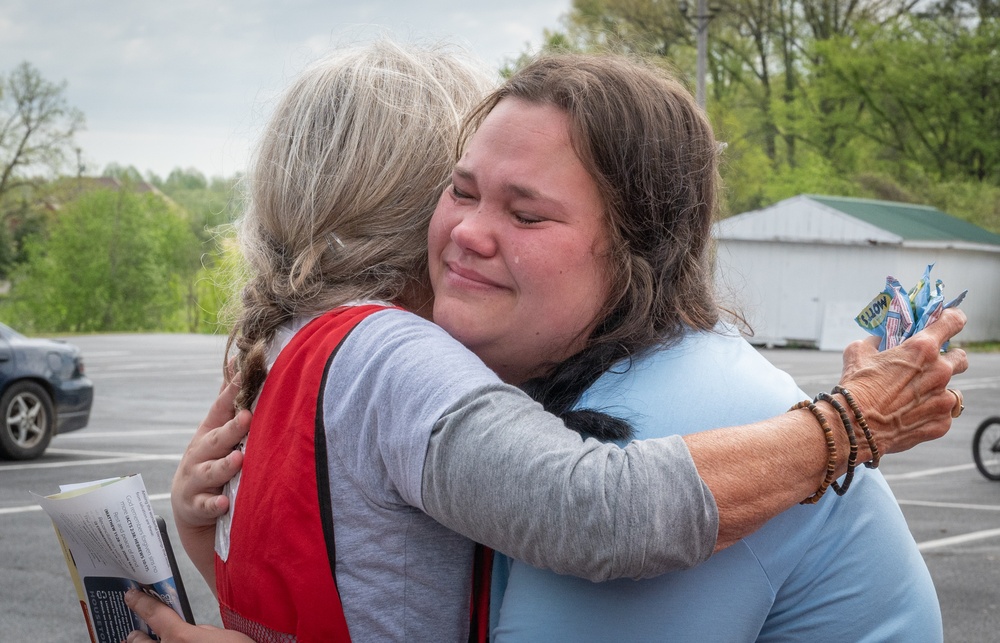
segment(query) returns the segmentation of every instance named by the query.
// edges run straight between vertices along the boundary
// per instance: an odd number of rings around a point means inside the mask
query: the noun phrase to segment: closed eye
[[[471,195],[462,191],[453,184],[449,188],[452,195],[455,199],[472,199],[475,198]]]
[[[523,213],[514,212],[513,216],[517,223],[525,225],[536,224],[541,222],[544,220],[532,215],[527,215]]]

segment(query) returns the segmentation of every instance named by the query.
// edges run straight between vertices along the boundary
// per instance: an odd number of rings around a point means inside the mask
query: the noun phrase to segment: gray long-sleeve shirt
[[[347,621],[356,640],[464,640],[467,632],[472,539],[540,567],[596,580],[648,576],[697,564],[712,554],[719,521],[713,497],[699,476],[683,440],[676,437],[633,443],[624,449],[579,437],[516,388],[503,384],[480,360],[433,324],[400,310],[385,310],[364,319],[338,349],[329,369],[323,401],[337,557],[337,578]]]

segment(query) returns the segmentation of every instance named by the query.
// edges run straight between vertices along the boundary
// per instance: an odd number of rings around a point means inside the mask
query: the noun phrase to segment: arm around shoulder
[[[524,395],[508,386],[467,395],[439,420],[430,439],[423,474],[423,500],[427,513],[456,532],[536,566],[597,581],[626,577],[642,578],[699,564],[712,553],[718,529],[716,506],[708,487],[704,484],[681,437],[634,442],[625,448],[591,439],[585,440]]]

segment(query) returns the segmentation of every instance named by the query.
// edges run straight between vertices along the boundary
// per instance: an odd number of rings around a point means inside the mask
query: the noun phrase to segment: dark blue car
[[[93,383],[85,376],[82,355],[77,347],[62,341],[28,338],[0,323],[0,431],[0,458],[21,460],[39,457],[45,450],[54,435],[83,428],[87,425],[93,400]]]

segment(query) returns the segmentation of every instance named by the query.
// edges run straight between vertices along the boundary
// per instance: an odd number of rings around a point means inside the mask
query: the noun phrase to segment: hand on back
[[[223,386],[208,414],[196,431],[181,460],[173,480],[171,498],[174,522],[184,549],[211,589],[215,592],[214,551],[217,518],[229,511],[230,500],[223,492],[225,484],[235,476],[242,466],[243,452],[236,448],[249,432],[251,414],[246,410],[235,413],[234,401],[239,390],[239,379]]]
[[[246,436],[249,430],[251,415],[248,411],[234,412],[233,402],[239,387],[237,382],[231,382],[224,387],[186,449],[173,479],[171,498],[175,520],[190,526],[203,526],[214,525],[217,518],[229,510],[229,500],[223,493],[223,486],[236,475],[242,465],[243,453],[237,447]]]

